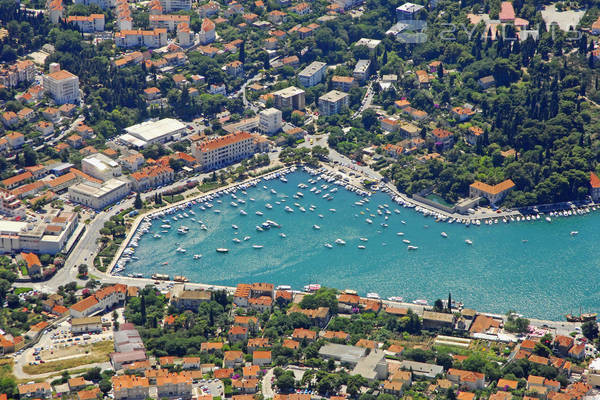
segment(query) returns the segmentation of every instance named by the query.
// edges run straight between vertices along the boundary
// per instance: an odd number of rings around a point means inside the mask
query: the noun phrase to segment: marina
[[[402,202],[397,196],[378,191],[371,194],[352,187],[321,171],[290,170],[285,182],[276,174],[188,202],[142,220],[113,270],[115,274],[149,277],[154,274],[185,277],[191,281],[217,285],[234,285],[240,282],[262,281],[288,285],[297,290],[315,281],[324,286],[355,289],[361,294],[377,292],[384,298],[427,299],[430,303],[450,292],[469,306],[501,313],[514,308],[531,315],[557,319],[581,306],[586,310],[600,308],[600,295],[594,291],[600,280],[594,248],[594,238],[600,234],[598,214],[584,209],[570,210],[574,218],[565,218],[562,212],[521,218],[501,217],[491,220],[456,220]],[[210,210],[219,203],[228,204],[234,200],[238,204],[245,200],[246,216],[236,207],[222,207],[219,214]],[[335,188],[335,199],[322,198],[324,190],[330,193]],[[187,234],[178,233],[183,226],[187,227]],[[367,217],[374,223],[364,223]],[[301,208],[306,212],[292,212]]]

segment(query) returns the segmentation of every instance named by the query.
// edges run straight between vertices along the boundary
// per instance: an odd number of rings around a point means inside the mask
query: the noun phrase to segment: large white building
[[[369,77],[370,61],[371,60],[365,59],[358,61],[353,72],[353,76],[356,80],[360,82],[363,82]]]
[[[121,165],[115,161],[101,153],[96,153],[82,159],[81,163],[82,171],[85,173],[103,181],[106,181],[119,176],[122,174]]]
[[[43,87],[46,92],[49,92],[57,104],[74,103],[78,103],[80,98],[79,85],[79,78],[75,75],[65,70],[61,70],[57,66],[58,70],[43,76]]]
[[[311,87],[316,85],[320,83],[324,76],[326,70],[327,64],[322,62],[315,61],[308,65],[305,69],[299,73],[298,78],[300,84],[305,87]]]
[[[44,216],[38,221],[34,222],[12,221],[0,220],[0,253],[13,253],[21,251],[30,251],[36,253],[56,254],[62,250],[68,239],[77,226],[78,218],[76,213],[56,212]]]
[[[83,182],[69,187],[68,191],[69,199],[74,202],[79,203],[94,209],[100,210],[115,203],[126,196],[131,191],[131,185],[129,181],[118,179],[110,179],[100,184],[93,182]]]
[[[281,129],[282,125],[282,112],[275,108],[269,108],[264,110],[259,113],[259,123],[258,130],[262,133],[266,134],[271,135],[275,133]]]
[[[185,124],[177,120],[169,118],[153,121],[148,121],[125,128],[126,134],[121,136],[120,139],[137,147],[144,147],[150,144],[157,143],[164,143],[173,140],[176,135],[179,135],[185,132],[186,128]]]
[[[108,0],[74,0],[74,4],[78,4],[89,5],[95,4],[96,5],[103,9],[103,10],[108,8],[109,7],[114,5],[112,1]]]
[[[230,134],[200,143],[196,143],[192,145],[192,153],[201,165],[204,170],[212,170],[224,167],[233,163],[252,156],[255,152],[256,147],[254,138],[250,133],[242,131]]]
[[[192,1],[190,0],[160,0],[161,5],[164,11],[166,12],[170,12],[184,10],[190,10],[191,8]]]
[[[156,48],[162,47],[167,45],[167,29],[163,28],[158,28],[151,31],[138,29],[136,30],[122,30],[116,33],[114,37],[116,46],[123,48],[141,47]],[[128,21],[126,18],[124,21]]]
[[[98,32],[104,31],[105,23],[105,19],[104,14],[92,14],[88,16],[70,16],[66,18],[67,23],[71,23],[76,25],[79,30],[85,33]]]
[[[200,44],[208,44],[214,42],[216,38],[216,34],[215,29],[216,27],[214,22],[207,18],[204,18],[201,27],[199,34],[198,33]]]
[[[347,93],[338,91],[337,90],[333,90],[319,97],[319,110],[321,115],[328,116],[339,113],[343,108],[347,108],[349,105],[349,96]]]

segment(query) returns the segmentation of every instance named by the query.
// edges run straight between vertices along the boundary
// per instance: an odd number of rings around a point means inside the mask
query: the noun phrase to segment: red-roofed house
[[[450,368],[447,373],[447,378],[451,381],[456,384],[460,387],[465,387],[472,391],[484,389],[485,385],[485,375],[481,373],[470,371],[456,369]]]

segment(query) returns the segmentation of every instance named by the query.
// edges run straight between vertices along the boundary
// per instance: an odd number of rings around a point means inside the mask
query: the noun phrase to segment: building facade
[[[311,87],[316,85],[320,83],[324,76],[326,70],[327,64],[322,62],[314,61],[302,71],[299,73],[298,78],[300,84],[305,87]]]
[[[264,134],[271,135],[275,133],[281,129],[282,125],[282,112],[275,108],[269,108],[264,110],[259,113],[259,125],[258,130]]]
[[[217,169],[252,156],[255,152],[255,144],[253,136],[250,133],[241,131],[210,140],[200,143],[195,143],[192,147],[192,153],[205,171]]]
[[[65,70],[59,70],[43,76],[43,84],[44,90],[50,94],[57,104],[74,103],[78,103],[80,98],[79,87],[79,78],[75,75]]]
[[[345,108],[349,107],[349,94],[335,90],[332,90],[319,98],[319,110],[321,115],[328,116],[336,114],[341,112]]]
[[[126,196],[131,190],[131,184],[125,180],[112,178],[102,183],[90,182],[84,182],[68,187],[68,193],[69,199],[74,202],[82,204],[93,209],[100,210],[115,203]]]

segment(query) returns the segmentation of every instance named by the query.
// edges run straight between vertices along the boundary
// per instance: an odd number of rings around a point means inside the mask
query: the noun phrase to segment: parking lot
[[[54,329],[43,336],[35,347],[28,349],[23,353],[19,352],[15,353],[15,361],[23,365],[38,365],[50,361],[80,357],[91,351],[96,343],[113,340],[113,332],[111,327],[105,327],[101,333],[90,333],[75,335],[71,334],[70,322],[65,321]]]
[[[210,395],[214,397],[220,396],[218,397],[224,398],[224,387],[222,382],[218,379],[202,379],[194,382],[193,389],[195,397],[199,397],[203,395]]]

